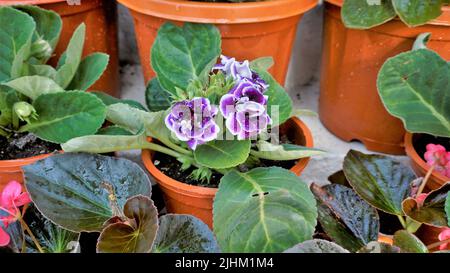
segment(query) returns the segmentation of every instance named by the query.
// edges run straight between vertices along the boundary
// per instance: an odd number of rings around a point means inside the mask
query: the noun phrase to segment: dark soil
[[[425,160],[424,155],[426,151],[426,145],[429,144],[439,144],[445,147],[447,151],[450,151],[450,138],[438,137],[426,134],[414,134],[413,137],[413,145],[416,151],[421,158]]]
[[[38,138],[34,135],[29,133],[14,133],[10,138],[0,137],[0,160],[9,160],[18,159],[41,155],[51,153],[60,150],[61,148],[59,144],[52,143],[42,140]]]

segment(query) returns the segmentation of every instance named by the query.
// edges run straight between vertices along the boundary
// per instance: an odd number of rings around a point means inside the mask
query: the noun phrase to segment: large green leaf
[[[71,82],[68,87],[69,90],[86,90],[96,82],[100,78],[107,67],[109,60],[109,55],[102,53],[93,53],[82,60]]]
[[[250,140],[218,140],[206,143],[197,147],[194,153],[195,160],[202,165],[211,168],[222,169],[234,167],[245,162],[247,160],[250,150],[251,145]]]
[[[179,27],[170,22],[164,24],[159,30],[151,51],[151,64],[157,75],[161,86],[168,91],[175,94],[178,87],[184,91],[192,80],[200,79],[202,82],[206,80],[221,51],[221,37],[219,31],[215,26],[207,24],[201,24],[185,23],[183,27]]]
[[[404,213],[415,221],[438,227],[447,227],[448,224],[447,217],[445,210],[445,204],[447,196],[450,190],[450,182],[440,188],[429,193],[423,202],[420,206],[415,199],[411,198],[404,200],[402,205]]]
[[[400,54],[390,59],[384,64],[379,73],[377,83],[380,96],[385,106],[389,113],[401,119],[404,123],[407,130],[414,133],[426,133],[438,136],[446,137],[450,137],[450,91],[450,65],[437,54],[431,50],[423,49],[420,49],[409,52]]]
[[[74,138],[65,143],[61,145],[62,149],[67,152],[78,152],[101,153],[106,153],[119,151],[123,151],[135,149],[143,149],[148,142],[145,133],[140,135],[92,135]]]
[[[89,93],[96,95],[99,99],[101,99],[103,103],[107,106],[114,104],[121,103],[127,104],[131,106],[140,110],[146,111],[145,107],[137,101],[126,99],[119,99],[115,97],[109,95],[103,92],[99,91],[93,91]]]
[[[231,171],[222,178],[213,204],[213,215],[214,231],[222,251],[227,252],[281,252],[301,242],[312,239],[316,224],[317,212],[315,199],[305,183],[300,180],[297,176],[288,170],[276,167],[269,168],[257,168],[245,173]]]
[[[284,253],[349,253],[349,251],[338,245],[332,242],[331,242],[324,240],[319,239],[315,239],[313,240],[305,241],[305,242],[298,244],[293,247],[288,249],[289,250],[284,251]]]
[[[144,127],[144,121],[142,116],[141,111],[127,104],[121,103],[112,104],[107,107],[106,119],[112,123],[116,125],[126,129],[134,134],[136,134],[142,131]]]
[[[55,79],[55,80],[61,87],[66,88],[68,87],[77,72],[78,68],[80,64],[84,45],[85,39],[86,26],[83,22],[75,31],[70,41],[66,50],[60,58]]]
[[[269,86],[268,90],[264,94],[268,96],[268,100],[267,109],[269,115],[272,119],[273,122],[271,126],[276,126],[283,123],[291,117],[293,105],[292,101],[289,95],[281,85],[273,78],[271,74],[264,70],[259,68],[255,68],[254,71],[258,73],[262,79],[264,79]]]
[[[412,170],[401,163],[389,157],[380,155],[367,155],[357,151],[351,150],[346,156],[344,160],[344,172],[353,189],[364,199],[373,206],[388,213],[396,215],[404,215],[402,208],[402,201],[409,197],[411,191],[410,184],[416,177]]]
[[[426,1],[422,0],[392,0],[392,3],[396,12],[403,22],[412,27],[422,25],[427,23],[427,22],[440,16],[442,12],[441,8],[443,4],[443,0],[430,0]]]
[[[399,230],[401,231],[397,231],[394,235],[394,246],[396,246],[400,248],[402,253],[428,253],[428,250],[426,246],[414,235],[405,230]]]
[[[86,231],[101,231],[104,223],[113,216],[116,207],[123,208],[128,198],[137,195],[151,196],[151,187],[150,182],[146,174],[137,164],[125,159],[109,157],[94,154],[74,153],[66,153],[53,156],[24,167],[25,185],[33,201],[44,216],[63,228],[77,232]]]
[[[18,8],[33,17],[34,22],[36,23],[36,27],[35,40],[42,39],[48,42],[52,50],[48,52],[48,56],[41,63],[45,63],[51,55],[56,47],[57,46],[62,28],[62,20],[58,13],[50,10],[43,9],[37,6],[32,6],[28,5],[26,6],[19,6]]]
[[[216,241],[212,232],[207,225],[197,218],[190,215],[182,215],[168,214],[161,217],[157,236],[154,245],[153,252],[160,253],[216,253],[220,252]]]
[[[54,79],[56,75],[56,69],[49,65],[39,65],[29,64],[28,67],[28,75],[31,76],[40,76],[52,79]]]
[[[13,106],[17,101],[18,103],[19,99],[16,92],[13,90],[4,86],[0,86],[0,126],[6,127],[12,123],[12,112]]]
[[[383,24],[397,16],[392,4],[391,0],[372,1],[370,0],[366,1],[358,0],[345,0],[341,11],[342,19],[345,26],[349,28],[362,29],[366,29]]]
[[[36,25],[31,16],[25,13],[10,7],[0,7],[0,82],[2,82],[16,77],[21,76],[23,63],[29,56],[33,34],[35,30]]]
[[[328,185],[321,187],[314,184],[311,187],[318,203],[319,218],[318,219],[325,233],[338,244],[352,251],[356,251],[365,245],[372,241],[376,241],[378,237],[380,223],[377,211],[356,194],[353,190],[344,186],[336,184]]]
[[[151,251],[158,229],[158,212],[152,200],[148,197],[141,195],[130,198],[126,203],[123,210],[123,213],[126,219],[120,219],[116,218],[114,223],[110,224],[102,231],[97,244],[97,252],[104,253],[147,253]]]
[[[267,142],[268,141],[259,140],[256,144],[257,150],[251,150],[251,154],[259,158],[282,161],[280,160],[295,160],[312,156],[325,154],[322,150],[291,144],[278,144],[278,145]]]
[[[51,79],[46,77],[40,76],[26,76],[17,78],[3,84],[7,86],[28,97],[32,99],[32,100],[36,100],[41,94],[55,93],[64,91],[64,89]]]
[[[163,88],[161,86],[157,78],[153,78],[148,84],[146,90],[146,103],[149,110],[157,112],[157,111],[166,110],[170,107],[172,102],[171,93],[170,93]]]
[[[106,113],[106,106],[96,96],[85,92],[76,91],[64,92],[47,94],[39,96],[33,103],[33,105],[39,115],[38,119],[22,127],[20,131],[24,132],[27,131],[35,134],[40,138],[52,142],[59,143],[63,143],[73,138],[81,136],[95,134],[102,125],[105,119]]]

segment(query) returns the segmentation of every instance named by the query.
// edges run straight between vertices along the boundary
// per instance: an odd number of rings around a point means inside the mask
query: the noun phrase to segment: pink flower
[[[416,197],[416,201],[419,206],[421,207],[423,204],[425,200],[428,195],[427,193],[424,193],[420,194],[420,195]]]
[[[439,235],[438,237],[440,241],[444,241],[450,239],[450,228],[445,228]],[[448,249],[449,245],[449,243],[445,243],[445,244],[440,245],[439,249],[441,250],[445,250]]]
[[[0,195],[0,210],[7,213],[6,216],[0,216],[0,223],[2,224],[3,228],[0,225],[0,246],[6,246],[10,243],[10,238],[9,234],[5,230],[9,224],[13,223],[18,220],[21,215],[19,207],[23,206],[31,202],[31,200],[27,192],[22,192],[22,185],[16,181],[10,181],[7,185],[3,190]]]
[[[425,152],[424,157],[427,163],[427,165],[431,166],[435,166],[435,170],[445,176],[450,177],[450,150],[448,153],[445,148],[445,147],[441,145],[429,144],[426,147],[427,151]]]

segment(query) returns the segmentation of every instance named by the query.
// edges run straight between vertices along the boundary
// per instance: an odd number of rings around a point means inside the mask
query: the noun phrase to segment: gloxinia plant
[[[368,29],[385,23],[392,20],[398,16],[404,23],[411,27],[422,25],[438,17],[442,14],[442,7],[449,4],[448,0],[429,1],[417,0],[345,0],[342,9],[342,19],[346,27],[358,29]]]
[[[109,58],[105,53],[94,53],[82,59],[82,55],[85,38],[85,25],[81,24],[75,31],[64,53],[60,58],[57,67],[53,67],[45,63],[52,57],[60,36],[62,24],[61,18],[57,13],[34,6],[19,6],[17,7],[0,7],[0,39],[4,41],[0,58],[0,135],[9,138],[16,133],[31,133],[44,140],[55,143],[63,143],[72,138],[95,133],[104,122],[106,107],[95,95],[84,92],[99,79],[107,66]]]
[[[167,22],[160,29],[152,48],[151,62],[157,76],[149,82],[146,95],[148,108],[155,112],[149,112],[121,103],[108,105],[106,119],[113,124],[110,128],[105,129],[105,135],[94,135],[75,138],[63,144],[63,149],[68,152],[77,152],[81,151],[99,153],[133,149],[148,149],[174,157],[183,164],[183,170],[194,167],[193,176],[198,180],[209,180],[213,170],[223,174],[247,162],[256,162],[261,159],[276,160],[293,160],[323,153],[321,151],[292,144],[277,144],[278,126],[293,116],[292,101],[289,96],[267,71],[273,63],[272,58],[262,58],[252,61],[238,61],[234,58],[221,55],[221,35],[214,25],[186,23],[182,28]],[[154,138],[158,142],[148,142],[148,137]]]

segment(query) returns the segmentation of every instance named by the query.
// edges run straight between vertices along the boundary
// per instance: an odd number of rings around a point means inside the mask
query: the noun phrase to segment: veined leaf
[[[223,169],[228,168],[234,167],[245,162],[247,159],[250,152],[250,147],[251,145],[250,140],[219,140],[217,141],[212,141],[198,146],[194,152],[194,156],[196,161],[200,164],[209,168]]]
[[[275,145],[263,140],[259,140],[256,144],[258,150],[251,150],[251,154],[259,158],[271,160],[295,160],[309,157],[317,155],[321,155],[325,153],[324,151],[318,149],[312,148],[291,144],[283,144]]]
[[[103,73],[106,69],[108,65],[109,59],[109,55],[102,53],[93,53],[82,60],[71,82],[68,87],[69,90],[81,90],[85,91],[90,87],[101,77]]]
[[[36,100],[39,96],[45,94],[62,92],[65,90],[51,79],[46,77],[40,76],[26,76],[17,78],[3,84],[7,86],[28,97],[32,99],[32,100]]]
[[[383,0],[377,1],[369,0],[365,1],[357,0],[345,0],[341,12],[342,20],[346,27],[350,28],[361,29],[366,29],[374,27],[385,23],[386,22],[391,20],[396,17],[396,13],[393,7],[391,0]]]
[[[293,247],[288,249],[289,250],[284,251],[284,253],[349,253],[349,251],[336,244],[335,243],[324,240],[319,239],[315,239],[313,240],[305,241],[305,242],[298,244]]]

